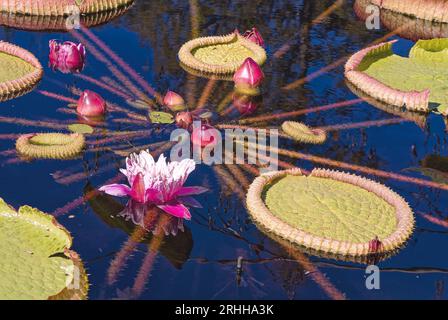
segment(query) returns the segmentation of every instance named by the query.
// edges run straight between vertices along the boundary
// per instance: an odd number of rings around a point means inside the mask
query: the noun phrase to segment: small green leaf
[[[150,105],[146,102],[138,99],[136,100],[126,100],[127,104],[138,109],[141,109],[146,110],[150,108]]]
[[[165,124],[170,124],[174,123],[174,118],[172,114],[164,112],[163,112],[154,111],[149,113],[149,116],[152,123]]]
[[[204,119],[209,119],[213,117],[213,116],[212,112],[208,111],[206,111],[202,113],[199,116],[199,118]]]
[[[84,124],[72,124],[68,126],[68,128],[69,130],[75,133],[86,134],[90,134],[94,132],[94,130],[91,126]]]

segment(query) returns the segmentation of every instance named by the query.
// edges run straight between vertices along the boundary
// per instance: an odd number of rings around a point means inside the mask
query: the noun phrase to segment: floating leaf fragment
[[[82,134],[92,134],[94,131],[94,129],[90,126],[86,124],[72,124],[68,126],[68,129],[72,132]]]
[[[327,135],[325,131],[320,129],[314,129],[310,128],[304,124],[299,122],[289,121],[285,121],[282,125],[282,130],[289,136],[295,140],[303,143],[320,144],[324,143],[327,139]]]
[[[171,124],[175,122],[175,120],[172,114],[164,112],[158,111],[152,111],[149,113],[149,117],[152,123],[159,124]]]

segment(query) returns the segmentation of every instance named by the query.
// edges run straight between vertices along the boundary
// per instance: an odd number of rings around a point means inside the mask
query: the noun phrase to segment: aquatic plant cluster
[[[367,264],[378,263],[398,253],[412,236],[417,222],[414,211],[405,198],[387,186],[387,179],[448,191],[447,176],[440,171],[440,160],[429,159],[423,174],[434,179],[430,180],[348,163],[302,152],[303,145],[319,146],[334,143],[331,134],[335,129],[377,126],[409,120],[422,124],[430,112],[448,117],[447,84],[448,38],[418,40],[406,58],[393,53],[392,48],[397,41],[378,41],[341,60],[347,85],[360,98],[307,109],[251,115],[259,110],[260,101],[276,93],[264,91],[264,84],[270,75],[262,70],[270,59],[277,59],[288,46],[270,55],[269,35],[262,34],[255,25],[243,33],[237,29],[226,35],[195,35],[178,49],[179,66],[191,82],[198,76],[207,80],[198,102],[191,98],[191,93],[165,86],[162,95],[89,28],[122,15],[133,5],[133,0],[36,1],[33,5],[0,0],[3,16],[2,24],[33,31],[39,30],[39,23],[25,23],[20,16],[41,17],[42,30],[48,30],[54,16],[54,29],[68,31],[63,40],[50,40],[48,44],[48,66],[52,71],[81,81],[87,88],[68,87],[71,97],[35,88],[44,77],[42,65],[31,52],[10,43],[0,42],[0,101],[6,101],[33,92],[66,103],[59,111],[72,117],[69,123],[19,119],[0,117],[1,122],[45,128],[50,131],[10,135],[16,148],[3,153],[13,156],[8,163],[48,161],[72,161],[74,166],[51,175],[58,183],[69,184],[83,179],[85,166],[80,160],[90,153],[97,154],[95,174],[119,170],[114,177],[99,184],[87,183],[82,196],[49,214],[28,206],[15,210],[0,198],[0,299],[87,299],[89,286],[87,274],[79,254],[71,250],[72,236],[55,218],[71,213],[85,202],[107,223],[126,232],[130,236],[119,251],[114,253],[106,277],[107,286],[116,283],[127,262],[143,242],[147,244],[144,259],[133,287],[118,295],[127,298],[139,298],[144,290],[159,252],[177,268],[187,260],[193,245],[189,224],[201,222],[209,228],[246,240],[228,224],[220,230],[211,220],[220,208],[203,207],[207,197],[218,191],[236,195],[239,207],[244,207],[255,227],[298,261],[330,298],[341,299],[346,298],[309,259],[309,255]],[[364,101],[403,118],[317,127],[293,119],[298,116],[349,106]],[[355,2],[354,12],[362,19],[367,19],[366,6],[375,5],[381,10],[447,24],[448,10],[445,3],[435,1],[442,11],[430,10],[417,0],[406,6],[399,0],[364,0]],[[213,190],[205,177],[201,186],[189,185],[188,177],[201,178],[195,168],[209,162],[222,190]],[[99,80],[87,75],[89,59],[96,58],[113,74],[104,76]],[[220,82],[232,83],[230,92],[219,105],[207,104]],[[78,14],[78,28],[67,30],[62,25],[72,16],[65,11],[68,5]],[[173,152],[179,144],[197,152],[200,158],[181,154],[182,160],[173,159]],[[232,148],[230,153],[222,148],[221,131],[230,132]],[[294,89],[310,76],[282,87],[283,91]],[[323,19],[339,8],[338,1],[321,15]],[[250,139],[249,132],[264,133],[264,141]],[[308,170],[297,160],[314,162],[318,167]],[[427,220],[446,226],[446,221],[423,214]],[[107,100],[104,94],[112,94],[122,102]],[[209,221],[202,222],[202,213],[208,210]],[[231,161],[218,163],[209,160],[217,157]],[[126,130],[116,129],[113,124],[125,125]],[[238,160],[238,148],[243,154],[243,163]],[[267,143],[279,138],[281,145]],[[243,258],[237,261],[240,274]],[[179,142],[172,137],[189,137]],[[266,166],[275,162],[275,171]],[[237,117],[228,117],[237,110]]]

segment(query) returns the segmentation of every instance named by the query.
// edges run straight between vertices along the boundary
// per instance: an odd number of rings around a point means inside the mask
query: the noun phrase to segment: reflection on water
[[[409,114],[357,98],[344,83],[343,68],[345,60],[351,54],[388,34],[388,29],[368,30],[355,14],[352,1],[341,1],[330,11],[334,1],[269,0],[252,2],[242,1],[156,1],[138,1],[121,17],[87,32],[83,30],[71,33],[32,33],[4,27],[2,31],[2,39],[16,43],[32,51],[45,66],[48,60],[48,40],[53,39],[87,42],[87,64],[81,76],[71,76],[55,73],[46,67],[46,75],[38,89],[22,98],[3,103],[0,130],[2,178],[10,183],[0,185],[0,194],[15,206],[26,203],[55,214],[74,236],[75,249],[81,255],[89,273],[91,299],[137,298],[142,299],[180,298],[253,299],[431,298],[440,297],[440,284],[447,281],[446,228],[430,221],[447,221],[448,196],[440,185],[426,185],[431,180],[422,172],[407,168],[429,168],[445,175],[444,167],[427,156],[447,157],[447,137],[442,117]],[[303,145],[286,139],[280,141],[281,148],[293,151],[302,157],[280,156],[281,164],[309,169],[318,166],[358,170],[392,188],[405,198],[415,211],[429,215],[433,220],[417,213],[417,227],[413,237],[399,253],[380,262],[382,290],[370,291],[365,288],[364,263],[337,261],[329,257],[312,256],[277,239],[271,239],[251,222],[244,206],[246,188],[257,173],[257,168],[237,165],[199,166],[188,185],[204,185],[214,192],[201,198],[204,208],[192,211],[192,221],[179,224],[131,203],[127,205],[95,191],[98,186],[118,181],[117,170],[123,166],[123,156],[143,148],[166,153],[169,147],[166,143],[173,128],[148,124],[146,108],[157,106],[158,94],[171,90],[182,94],[190,108],[200,107],[212,111],[217,117],[215,123],[237,125],[244,119],[248,125],[259,127],[276,127],[285,120],[297,120],[313,127],[329,128],[329,140],[322,146]],[[177,61],[177,51],[183,43],[196,36],[227,34],[235,29],[246,30],[255,25],[265,39],[269,58],[263,69],[266,76],[260,98],[250,101],[234,95],[233,82],[195,76],[184,71]],[[82,159],[65,162],[35,161],[30,163],[18,161],[13,150],[16,134],[44,130],[62,130],[77,118],[68,106],[85,89],[97,90],[112,106],[112,110],[88,139],[88,148]],[[403,53],[413,44],[394,35],[399,40],[397,49]],[[395,174],[375,175],[376,169]],[[405,175],[419,180],[402,180]]]

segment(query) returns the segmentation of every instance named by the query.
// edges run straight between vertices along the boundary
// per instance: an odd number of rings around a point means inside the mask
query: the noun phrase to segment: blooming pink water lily
[[[234,73],[233,79],[237,88],[254,88],[258,87],[263,80],[264,76],[263,72],[260,67],[253,59],[249,57],[244,62],[238,70]]]
[[[61,44],[55,40],[50,40],[49,43],[50,50],[49,59],[50,67],[58,70],[64,73],[68,73],[81,72],[83,69],[85,64],[86,50],[84,46],[80,43],[78,44],[68,41]]]
[[[177,111],[182,110],[185,108],[185,102],[182,96],[172,91],[168,91],[164,97],[163,101],[164,105],[173,111]]]
[[[138,154],[131,154],[126,160],[126,169],[119,170],[128,178],[129,186],[122,184],[113,184],[104,186],[98,189],[110,195],[122,197],[127,196],[140,203],[153,204],[165,212],[175,217],[187,219],[191,219],[191,215],[187,206],[194,207],[201,207],[201,205],[191,196],[201,194],[207,191],[207,189],[199,186],[187,187],[183,187],[189,175],[195,168],[195,162],[190,159],[185,159],[179,162],[174,161],[167,163],[166,159],[163,154],[159,158],[157,163],[148,151],[142,151]]]
[[[247,30],[243,35],[245,38],[257,44],[262,47],[266,46],[264,40],[261,35],[255,27],[254,26],[251,30]]]
[[[89,90],[85,90],[78,101],[77,106],[77,113],[82,116],[87,117],[98,117],[103,115],[106,111],[106,102],[101,96],[94,92]]]

